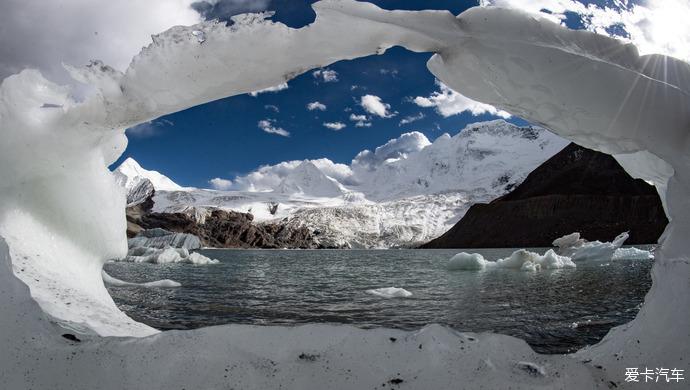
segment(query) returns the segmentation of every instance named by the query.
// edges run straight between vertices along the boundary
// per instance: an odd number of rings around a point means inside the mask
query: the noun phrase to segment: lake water
[[[109,287],[110,292],[118,306],[134,319],[159,329],[189,329],[219,324],[292,325],[308,323],[346,323],[365,328],[384,327],[414,330],[431,323],[443,324],[461,331],[490,331],[524,338],[536,351],[547,353],[565,353],[598,342],[611,327],[627,322],[633,318],[651,285],[650,269],[654,260],[621,260],[610,262],[578,262],[577,268],[530,272],[508,269],[480,271],[447,271],[445,266],[449,258],[460,250],[202,250],[201,254],[220,260],[221,264],[200,266],[180,264],[107,263],[104,269],[114,277],[132,282],[172,279],[181,283],[181,288]],[[367,294],[365,290],[391,286],[404,288],[412,293],[412,297],[387,299]],[[492,261],[510,255],[514,249],[473,249]],[[546,249],[533,249],[542,254]]]

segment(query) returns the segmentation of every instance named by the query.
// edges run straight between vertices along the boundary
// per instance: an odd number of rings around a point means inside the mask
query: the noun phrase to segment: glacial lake
[[[114,277],[131,282],[171,279],[183,284],[177,288],[109,287],[109,291],[117,305],[132,318],[159,329],[188,329],[224,324],[282,325],[287,326],[309,323],[351,324],[363,328],[383,327],[415,330],[432,323],[443,324],[460,331],[501,333],[523,338],[539,353],[566,353],[597,342],[613,327],[629,321],[634,317],[651,285],[650,270],[654,260],[585,261],[577,263],[577,268],[528,272],[510,269],[498,269],[479,271],[449,271],[445,267],[449,259],[461,250],[218,250],[200,250],[205,256],[220,260],[220,264],[199,266],[184,264],[107,263],[104,270]],[[401,287],[413,294],[406,298],[384,298],[369,294],[366,290],[385,287]],[[480,249],[465,251],[480,253],[489,261],[509,256],[515,249]],[[547,250],[531,249],[542,254]]]

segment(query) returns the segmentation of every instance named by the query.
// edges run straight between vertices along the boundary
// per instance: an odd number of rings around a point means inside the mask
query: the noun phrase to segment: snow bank
[[[165,279],[156,281],[141,283],[135,283],[123,281],[119,279],[113,277],[108,274],[104,271],[102,271],[102,276],[104,283],[111,286],[120,287],[136,286],[141,287],[148,287],[153,288],[157,287],[162,288],[174,288],[182,286],[180,283],[169,279]]]
[[[452,257],[445,267],[449,270],[474,270],[497,269],[517,269],[525,271],[535,271],[546,269],[575,268],[576,266],[571,259],[565,256],[559,256],[553,250],[549,250],[543,255],[523,249],[520,249],[513,252],[509,257],[493,261],[486,260],[481,254],[461,252]]]
[[[190,27],[178,26],[156,36],[123,73],[98,62],[81,69],[69,68],[72,76],[99,89],[83,102],[73,101],[69,90],[47,81],[34,69],[3,79],[0,89],[0,233],[7,245],[0,245],[3,267],[0,273],[0,324],[6,337],[0,338],[3,388],[76,388],[169,387],[170,383],[189,388],[226,387],[230,381],[245,388],[322,388],[325,382],[335,388],[374,388],[404,373],[412,388],[450,388],[461,382],[469,388],[592,388],[611,381],[622,387],[625,368],[648,362],[656,367],[678,367],[690,354],[686,341],[690,322],[689,248],[690,222],[690,165],[687,135],[690,116],[690,66],[673,58],[655,55],[639,56],[635,47],[587,32],[574,30],[509,9],[473,8],[456,17],[447,12],[384,11],[374,5],[348,0],[326,0],[314,4],[318,19],[306,28],[292,29],[254,15],[235,16],[232,28],[211,21]],[[147,336],[157,331],[130,319],[117,309],[103,285],[101,271],[104,260],[126,255],[125,195],[106,168],[120,156],[126,145],[124,129],[157,117],[220,98],[274,86],[308,70],[338,61],[382,52],[396,44],[418,52],[435,52],[427,67],[443,83],[466,96],[535,123],[581,145],[613,155],[630,174],[655,183],[670,219],[653,267],[653,285],[635,321],[610,331],[603,342],[576,353],[576,357],[603,369],[590,369],[571,357],[535,355],[521,340],[495,335],[468,336],[433,326],[416,333],[356,330],[348,327],[318,327],[278,328],[223,326],[188,332],[168,332],[142,340],[83,336],[81,344],[62,338],[55,322],[90,335]],[[516,362],[530,362],[559,369],[539,379],[516,367]],[[323,356],[325,365],[298,359],[307,347],[310,354]],[[10,269],[29,286],[30,294],[45,312],[41,312],[28,297],[29,292],[11,274]],[[46,101],[61,108],[40,109]],[[393,343],[386,337],[392,333],[402,342]]]
[[[384,298],[406,298],[412,296],[412,293],[402,288],[392,287],[382,288],[372,289],[366,290],[366,293],[376,296]]]

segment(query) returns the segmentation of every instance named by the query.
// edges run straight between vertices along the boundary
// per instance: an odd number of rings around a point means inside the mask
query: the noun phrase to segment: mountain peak
[[[127,157],[113,172],[119,184],[126,189],[129,190],[137,186],[142,181],[145,179],[149,180],[153,185],[154,189],[158,191],[180,191],[184,189],[166,176],[156,171],[144,169],[136,160],[131,157]]]
[[[342,195],[343,190],[338,182],[324,174],[314,163],[308,160],[304,160],[291,172],[283,179],[278,188],[279,192],[284,193],[301,193],[307,195],[322,197],[332,197]]]

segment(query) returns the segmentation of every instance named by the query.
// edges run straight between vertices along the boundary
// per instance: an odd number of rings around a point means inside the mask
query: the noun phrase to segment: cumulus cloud
[[[358,127],[370,127],[371,123],[369,122],[369,118],[365,115],[357,115],[353,113],[353,114],[350,115],[349,120],[355,122],[355,126]]]
[[[585,29],[632,43],[638,48],[641,54],[659,53],[690,61],[690,23],[687,23],[687,18],[690,13],[690,3],[686,0],[647,0],[639,2],[625,1],[615,1],[606,5],[586,4],[573,0],[480,0],[482,6],[493,5],[508,8],[515,8],[550,19],[563,25],[569,16],[578,15]]]
[[[105,0],[28,1],[24,0],[2,0],[0,4],[0,26],[3,31],[0,35],[0,79],[29,67],[39,69],[48,78],[60,83],[72,82],[61,64],[80,66],[88,64],[91,59],[98,59],[119,70],[124,71],[134,55],[151,42],[150,36],[161,32],[175,25],[190,25],[201,21],[200,15],[190,7],[192,0],[121,0],[115,1]]]
[[[341,130],[346,127],[346,124],[345,124],[341,122],[327,122],[323,123],[323,126],[332,130],[337,131]]]
[[[397,138],[390,140],[385,144],[376,148],[373,152],[369,150],[365,150],[357,154],[351,163],[354,170],[363,169],[369,172],[387,160],[392,159],[405,158],[407,154],[420,151],[431,144],[427,137],[419,132],[415,131],[402,134]]]
[[[364,110],[370,114],[378,116],[382,118],[389,118],[397,114],[390,111],[391,107],[390,105],[383,102],[379,96],[373,95],[367,95],[361,96],[360,100],[360,104],[364,109]]]
[[[441,82],[437,80],[436,83],[440,88],[440,90],[432,93],[429,97],[417,97],[413,99],[414,103],[421,107],[431,108],[435,108],[436,112],[444,117],[455,115],[468,111],[473,115],[490,114],[506,118],[512,116],[507,112],[498,109],[493,106],[475,101],[464,96],[450,88]]]
[[[233,183],[231,180],[220,178],[217,177],[210,180],[209,179],[209,183],[212,187],[213,188],[217,190],[224,190],[222,191],[230,190],[232,187]]]
[[[276,92],[284,90],[288,88],[288,86],[287,82],[283,83],[275,86],[263,89],[257,91],[251,92],[248,94],[254,97],[258,96],[259,94],[272,92]]]
[[[327,109],[327,106],[317,101],[314,102],[311,102],[307,104],[307,108],[310,112],[311,111],[317,110],[324,111]]]
[[[290,133],[282,128],[274,126],[276,120],[272,119],[265,119],[259,121],[257,126],[266,133],[280,135],[280,136],[289,137]]]
[[[236,177],[234,181],[234,188],[245,191],[271,191],[279,186],[282,180],[303,162],[302,160],[295,160],[278,163],[280,164],[262,166],[246,175]],[[306,160],[311,162],[322,172],[326,175],[346,185],[356,184],[353,178],[353,174],[351,168],[345,164],[337,163],[325,158],[320,159]]]
[[[270,105],[266,105],[263,107],[267,110],[270,110],[276,113],[280,112],[280,108],[275,105],[272,105],[268,104]]]
[[[357,154],[350,165],[334,162],[326,158],[307,160],[314,164],[321,172],[345,185],[356,185],[366,180],[374,170],[386,162],[395,159],[407,158],[411,154],[419,151],[432,144],[421,132],[409,132],[399,136],[378,147],[373,151],[365,150]],[[245,175],[238,175],[232,182],[232,188],[236,190],[261,192],[266,191],[272,191],[280,187],[281,182],[303,162],[302,160],[294,160],[272,165],[265,165]]]
[[[338,73],[336,71],[328,69],[319,69],[312,72],[313,77],[318,80],[320,81],[327,82],[335,82],[339,81],[338,77]]]
[[[421,112],[416,115],[408,116],[404,118],[399,122],[399,126],[405,125],[422,119],[426,116]]]

